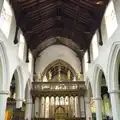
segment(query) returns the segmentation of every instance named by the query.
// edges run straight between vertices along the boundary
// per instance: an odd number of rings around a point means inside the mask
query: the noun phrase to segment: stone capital
[[[34,104],[31,102],[24,102],[27,104]]]
[[[102,100],[102,98],[100,97],[95,97],[91,99],[95,100]]]
[[[0,95],[9,95],[10,92],[8,91],[0,91]]]
[[[24,101],[24,99],[18,98],[16,98],[16,101]]]
[[[109,94],[119,94],[120,92],[120,90],[112,90],[107,92],[109,92]]]
[[[85,100],[85,102],[86,104],[90,104],[90,101],[89,100]]]

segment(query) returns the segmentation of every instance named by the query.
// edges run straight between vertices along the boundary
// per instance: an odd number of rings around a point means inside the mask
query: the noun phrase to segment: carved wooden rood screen
[[[36,120],[45,120],[49,119],[50,120],[84,120],[86,116],[85,115],[85,102],[84,100],[85,88],[86,90],[84,81],[64,81],[60,82],[54,81],[56,82],[51,81],[49,82],[33,82],[32,85],[32,89],[31,91],[33,100],[32,111],[32,118]]]

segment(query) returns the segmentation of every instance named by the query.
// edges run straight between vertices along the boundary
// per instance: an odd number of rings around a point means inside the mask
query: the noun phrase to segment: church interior
[[[120,0],[0,0],[0,120],[120,120],[120,43]]]

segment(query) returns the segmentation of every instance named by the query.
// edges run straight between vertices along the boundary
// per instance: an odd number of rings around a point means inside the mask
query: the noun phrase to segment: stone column
[[[81,111],[80,100],[80,96],[78,96],[78,117],[81,117]]]
[[[51,97],[49,97],[49,119],[51,116],[52,111],[51,102]]]
[[[84,97],[82,95],[80,98],[80,107],[81,111],[80,114],[81,112],[81,117],[85,117],[85,106]]]
[[[55,118],[55,113],[56,101],[56,97],[54,97],[54,116]]]
[[[41,113],[42,109],[41,110],[42,102],[42,98],[40,96],[39,101],[39,119],[41,117]]]
[[[44,103],[44,118],[46,118],[46,98],[45,96]]]
[[[75,108],[76,110],[75,105],[75,97],[73,97],[73,115],[75,118],[75,111],[76,113]]]
[[[70,111],[71,113],[70,106],[70,96],[68,96],[68,117],[72,116],[71,115],[71,114]]]
[[[77,117],[78,111],[78,106],[77,101],[77,97],[75,97],[75,117]]]
[[[32,103],[33,102],[29,101],[25,103],[27,104],[26,105],[25,116],[25,120],[31,120],[32,110]]]
[[[102,101],[101,97],[98,97],[93,99],[95,101],[96,109],[96,116],[97,120],[102,120]]]
[[[92,120],[92,113],[91,110],[90,105],[90,101],[86,96],[85,100],[85,104],[86,114],[86,120],[90,120],[89,119]],[[91,118],[91,119],[90,119],[90,118]]]
[[[111,101],[112,109],[113,120],[120,120],[120,98],[119,97],[120,91],[116,90],[111,91],[109,92]]]
[[[22,107],[23,99],[17,98],[16,99],[16,108],[21,108]]]
[[[39,118],[39,97],[36,97],[35,100],[35,117],[38,118]]]
[[[45,97],[41,97],[41,108],[40,117],[43,118],[44,118],[44,103]]]
[[[79,100],[79,96],[77,96],[76,99],[77,111],[77,117],[80,117],[80,105]]]
[[[9,92],[4,91],[0,91],[0,120],[5,120],[5,116],[6,106],[8,94]]]
[[[33,98],[32,103],[32,119],[34,119],[35,115],[35,98]]]
[[[3,5],[4,0],[0,0],[0,14],[1,16],[1,12]]]

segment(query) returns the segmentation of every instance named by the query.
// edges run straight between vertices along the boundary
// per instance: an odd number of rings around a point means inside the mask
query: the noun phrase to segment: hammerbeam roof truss
[[[39,54],[39,51],[38,46],[45,40],[50,38],[59,36],[70,39],[69,38],[73,40],[75,44],[79,45],[80,49],[82,49],[86,50],[89,46],[93,35],[96,30],[100,25],[101,20],[107,4],[108,4],[108,0],[100,0],[102,1],[96,0],[10,0],[10,2],[14,10],[16,19],[17,20],[17,24],[22,30],[26,39],[26,41],[30,49],[33,51],[37,50]]]

